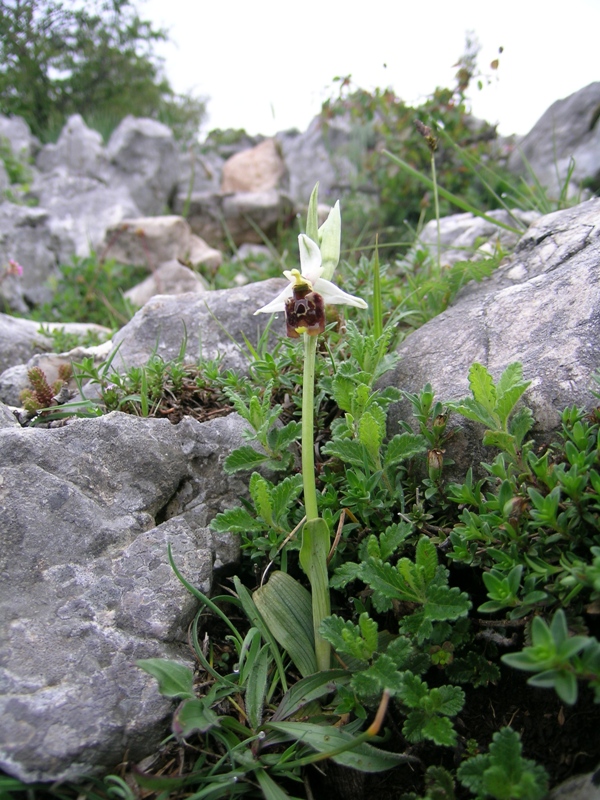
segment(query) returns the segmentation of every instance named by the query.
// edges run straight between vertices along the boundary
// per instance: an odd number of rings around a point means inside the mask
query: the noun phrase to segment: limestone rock
[[[350,121],[341,117],[330,119],[326,126],[319,115],[313,119],[306,132],[290,131],[276,134],[289,175],[289,195],[297,204],[306,204],[317,181],[319,182],[319,193],[321,200],[333,205],[345,189],[351,185],[357,174],[357,170],[350,157],[350,152],[362,146],[356,138],[357,132]]]
[[[15,156],[21,156],[29,158],[35,155],[39,148],[40,144],[36,137],[32,134],[30,129],[26,122],[20,117],[8,117],[4,115],[0,115],[0,137],[7,139]]]
[[[111,136],[106,149],[109,160],[115,169],[115,179],[127,186],[134,201],[143,215],[151,216],[163,214],[176,190],[179,176],[178,172],[179,168],[177,150],[172,132],[164,125],[152,119],[139,119],[129,116],[120,123]]]
[[[36,158],[36,167],[43,172],[50,172],[59,167],[65,167],[69,173],[104,180],[108,178],[108,160],[103,145],[102,136],[97,132],[87,127],[80,114],[70,116],[61,132],[56,144],[49,143],[43,146]]]
[[[494,253],[498,246],[506,250],[512,250],[519,240],[526,227],[539,218],[540,214],[534,211],[525,212],[515,209],[510,213],[505,210],[494,210],[487,212],[487,216],[522,232],[518,233],[509,231],[470,213],[452,215],[440,219],[440,229],[441,261],[442,265],[452,265],[458,261],[472,259],[475,246],[479,252],[475,256],[488,256]],[[437,221],[433,220],[426,224],[419,237],[419,243],[427,245],[433,257],[437,256],[438,229]]]
[[[60,243],[58,259],[62,262],[69,262],[74,254],[83,257],[88,256],[91,249],[98,250],[108,228],[117,224],[125,218],[135,218],[140,216],[140,212],[127,187],[119,184],[106,185],[103,181],[84,175],[73,174],[63,166],[59,166],[50,173],[41,175],[33,184],[30,195],[35,198],[48,216],[48,228]]]
[[[48,293],[42,287],[47,278],[55,271],[58,262],[61,245],[60,239],[52,231],[49,213],[41,208],[34,208],[7,202],[0,204],[0,265],[8,264],[9,259],[13,259],[23,266],[23,275],[19,278],[10,278],[0,283],[0,296],[4,297],[10,307],[21,314],[27,311],[27,302],[34,303],[43,301]]]
[[[50,323],[38,322],[14,317],[4,314],[0,314],[0,373],[10,367],[27,363],[34,354],[52,351],[52,339],[40,332],[42,328],[50,330],[62,329],[64,332],[82,336],[89,331],[96,331],[102,338],[110,334],[110,330],[100,325],[83,323]]]
[[[202,294],[208,290],[202,278],[191,269],[181,264],[177,261],[170,261],[163,264],[151,275],[138,285],[125,292],[125,296],[134,306],[141,307],[156,295],[178,295],[186,293]]]
[[[594,199],[567,210],[544,216],[532,225],[521,239],[514,254],[485,282],[468,284],[450,308],[409,335],[398,349],[402,359],[394,370],[383,377],[382,384],[391,384],[410,392],[419,392],[427,382],[431,383],[439,400],[459,399],[468,395],[468,370],[474,361],[486,366],[496,381],[508,364],[519,360],[523,365],[524,377],[533,381],[524,398],[535,416],[537,435],[543,437],[559,427],[560,411],[573,404],[591,408],[599,402],[592,395],[592,375],[598,367],[597,355],[600,348],[600,276],[597,265],[600,259],[600,199]],[[448,445],[447,457],[455,460],[458,474],[490,457],[489,449],[481,449],[482,430],[461,417],[450,421],[464,428]],[[389,433],[397,433],[400,419],[412,420],[409,402],[402,402],[391,408]]]
[[[115,767],[125,756],[134,761],[151,754],[168,731],[174,705],[158,693],[156,681],[134,665],[137,658],[164,657],[192,663],[185,630],[197,606],[194,599],[177,580],[167,561],[167,543],[171,544],[175,561],[190,582],[206,593],[210,590],[213,562],[226,563],[237,551],[214,540],[206,525],[217,512],[234,504],[245,490],[241,481],[224,475],[221,463],[231,449],[241,444],[245,422],[235,414],[202,424],[188,417],[175,427],[165,420],[145,419],[116,412],[100,418],[75,420],[59,429],[2,427],[7,415],[2,414],[0,425],[0,524],[4,533],[0,541],[0,768],[24,781],[75,779]]]
[[[113,344],[109,340],[100,345],[89,347],[79,346],[65,353],[43,353],[32,356],[26,363],[13,366],[3,371],[0,375],[0,401],[9,405],[17,407],[21,406],[20,394],[25,389],[30,387],[28,372],[32,367],[39,367],[44,373],[50,386],[59,379],[59,369],[63,366],[81,362],[83,358],[92,358],[97,366],[106,360]],[[98,326],[74,323],[70,325],[93,330],[106,337],[110,335],[110,330]],[[77,388],[74,377],[68,383],[69,390],[74,394]]]
[[[590,84],[566,98],[556,101],[542,116],[529,133],[518,142],[507,164],[513,172],[528,179],[528,169],[523,159],[523,155],[540,182],[548,189],[551,196],[557,199],[567,178],[571,157],[575,163],[568,195],[578,194],[582,181],[587,181],[594,192],[600,190],[600,81]]]
[[[124,264],[137,265],[146,265],[150,271],[154,271],[162,264],[176,260],[180,260],[193,266],[204,265],[216,269],[222,264],[222,256],[220,252],[210,247],[199,237],[193,234],[189,225],[183,217],[171,216],[148,217],[133,219],[127,218],[107,230],[103,250],[104,255]]]
[[[279,146],[275,139],[267,139],[254,147],[236,154],[227,160],[223,166],[221,188],[222,193],[237,192],[263,192],[275,189],[285,188],[286,169],[285,164],[281,156]]]
[[[155,296],[140,309],[129,323],[114,336],[113,343],[118,350],[112,365],[120,371],[144,364],[154,352],[166,361],[177,358],[184,338],[187,338],[186,360],[195,364],[201,355],[209,359],[220,358],[223,368],[243,372],[248,368],[248,357],[244,336],[255,346],[270,317],[264,314],[254,316],[254,312],[278,294],[285,285],[285,280],[271,279],[266,281],[231,289],[213,291],[200,295],[194,293],[175,296]],[[273,336],[285,334],[285,326],[282,314],[271,327]]]

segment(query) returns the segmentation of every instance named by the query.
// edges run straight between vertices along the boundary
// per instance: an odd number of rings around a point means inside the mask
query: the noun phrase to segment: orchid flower
[[[254,313],[273,313],[285,311],[288,321],[288,334],[295,337],[304,332],[314,335],[324,330],[324,304],[343,304],[366,309],[368,304],[362,299],[344,292],[332,282],[321,277],[324,271],[320,247],[305,234],[299,234],[299,242],[301,270],[295,269],[287,270],[283,273],[290,283],[278,296]]]

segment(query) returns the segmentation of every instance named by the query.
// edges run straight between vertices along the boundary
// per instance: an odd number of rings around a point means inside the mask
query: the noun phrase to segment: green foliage
[[[417,108],[411,107],[398,98],[391,89],[369,91],[353,87],[350,76],[339,78],[339,96],[324,103],[322,114],[325,123],[339,116],[349,117],[354,127],[354,140],[347,154],[357,165],[357,186],[367,183],[377,195],[370,222],[371,227],[380,230],[380,241],[388,241],[409,223],[415,225],[433,217],[435,210],[432,198],[424,189],[420,180],[397,167],[382,151],[386,150],[409,162],[420,173],[430,172],[430,149],[415,125],[416,118],[432,127],[437,144],[435,150],[435,166],[439,183],[455,195],[459,195],[475,207],[493,208],[501,205],[500,197],[508,186],[507,175],[499,168],[487,180],[492,192],[484,184],[475,170],[466,169],[460,151],[479,163],[493,158],[495,130],[487,124],[476,125],[469,114],[465,96],[471,77],[464,80],[465,75],[473,76],[476,70],[473,60],[475,50],[461,59],[455,88],[439,88]],[[452,205],[442,198],[438,212],[443,216],[454,211]],[[440,128],[460,150],[437,135]],[[364,219],[364,211],[356,199],[357,213]],[[349,204],[351,218],[353,197]]]
[[[535,616],[531,625],[531,644],[518,653],[505,654],[502,661],[516,668],[537,673],[528,681],[532,686],[553,687],[562,701],[571,705],[576,702],[578,693],[577,678],[588,679],[595,690],[597,699],[600,703],[600,643],[596,638],[580,635],[569,636],[566,616],[563,609],[557,609],[549,626],[542,617]]]
[[[138,283],[147,276],[147,270],[142,267],[133,267],[121,265],[111,260],[100,261],[94,253],[86,257],[73,257],[72,262],[59,266],[59,276],[50,280],[53,291],[53,298],[51,302],[43,304],[30,313],[30,317],[38,321],[57,322],[81,322],[96,323],[111,328],[118,328],[126,324],[133,315],[134,311],[123,295],[125,291]]]
[[[164,31],[154,29],[150,22],[141,18],[131,0],[95,0],[91,2],[44,0],[27,0],[14,4],[2,4],[0,11],[0,59],[3,65],[0,75],[0,113],[24,117],[35,135],[46,141],[58,134],[69,114],[80,113],[92,127],[100,128],[106,136],[127,114],[166,119],[188,136],[192,129],[196,131],[204,113],[204,102],[190,97],[177,97],[161,73],[160,63],[154,53],[154,44],[167,38]]]
[[[486,367],[477,363],[473,364],[469,371],[469,384],[473,397],[450,403],[449,407],[467,418],[483,424],[486,428],[483,440],[484,444],[501,448],[515,459],[526,435],[534,424],[530,410],[524,407],[515,413],[516,404],[532,382],[523,380],[521,363],[516,362],[506,367],[496,385]]]
[[[465,786],[480,800],[491,798],[495,800],[542,800],[546,795],[548,787],[548,778],[545,770],[534,762],[523,758],[521,754],[522,749],[519,735],[510,728],[503,728],[494,734],[487,754],[477,755],[465,762],[459,767],[457,775],[461,783]]]

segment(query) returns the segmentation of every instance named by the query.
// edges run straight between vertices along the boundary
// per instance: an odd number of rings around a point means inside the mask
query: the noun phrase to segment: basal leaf
[[[433,741],[438,745],[452,747],[456,742],[457,734],[450,719],[445,716],[434,716],[427,719],[424,723],[421,730],[422,736]]]
[[[330,580],[330,586],[334,588],[342,588],[352,581],[360,577],[361,577],[363,564],[358,563],[346,562],[336,569]]]
[[[333,761],[342,765],[364,772],[377,772],[384,771],[405,762],[414,760],[411,757],[396,753],[380,750],[367,743],[361,743],[356,746],[354,736],[342,728],[297,722],[286,722],[282,723],[268,723],[266,727],[286,734],[290,737],[303,743],[322,754],[330,754]]]
[[[193,672],[191,668],[168,659],[156,658],[136,660],[136,665],[151,675],[158,681],[160,694],[167,697],[194,698],[193,679]]]
[[[314,673],[317,669],[314,648],[314,635],[312,621],[312,606],[310,593],[299,583],[287,573],[274,571],[266,584],[255,591],[252,598],[260,614],[278,643],[286,650],[303,677]]]
[[[220,725],[220,718],[206,703],[203,699],[191,699],[183,702],[179,707],[174,715],[172,725],[173,731],[177,736],[186,737],[195,732],[205,733],[212,728]]]
[[[273,516],[277,523],[281,523],[286,516],[291,507],[292,503],[299,497],[302,491],[303,485],[302,475],[300,474],[289,476],[275,486],[271,490],[271,500],[273,512]]]

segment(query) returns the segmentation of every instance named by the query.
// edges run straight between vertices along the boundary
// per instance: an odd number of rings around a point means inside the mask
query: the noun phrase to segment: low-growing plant
[[[134,310],[124,296],[124,292],[147,277],[147,268],[121,265],[112,260],[102,261],[93,253],[86,257],[73,257],[71,263],[60,265],[58,277],[49,279],[53,294],[53,299],[34,309],[29,315],[32,319],[49,322],[57,321],[84,322],[96,323],[113,329],[121,327],[133,316]]]

